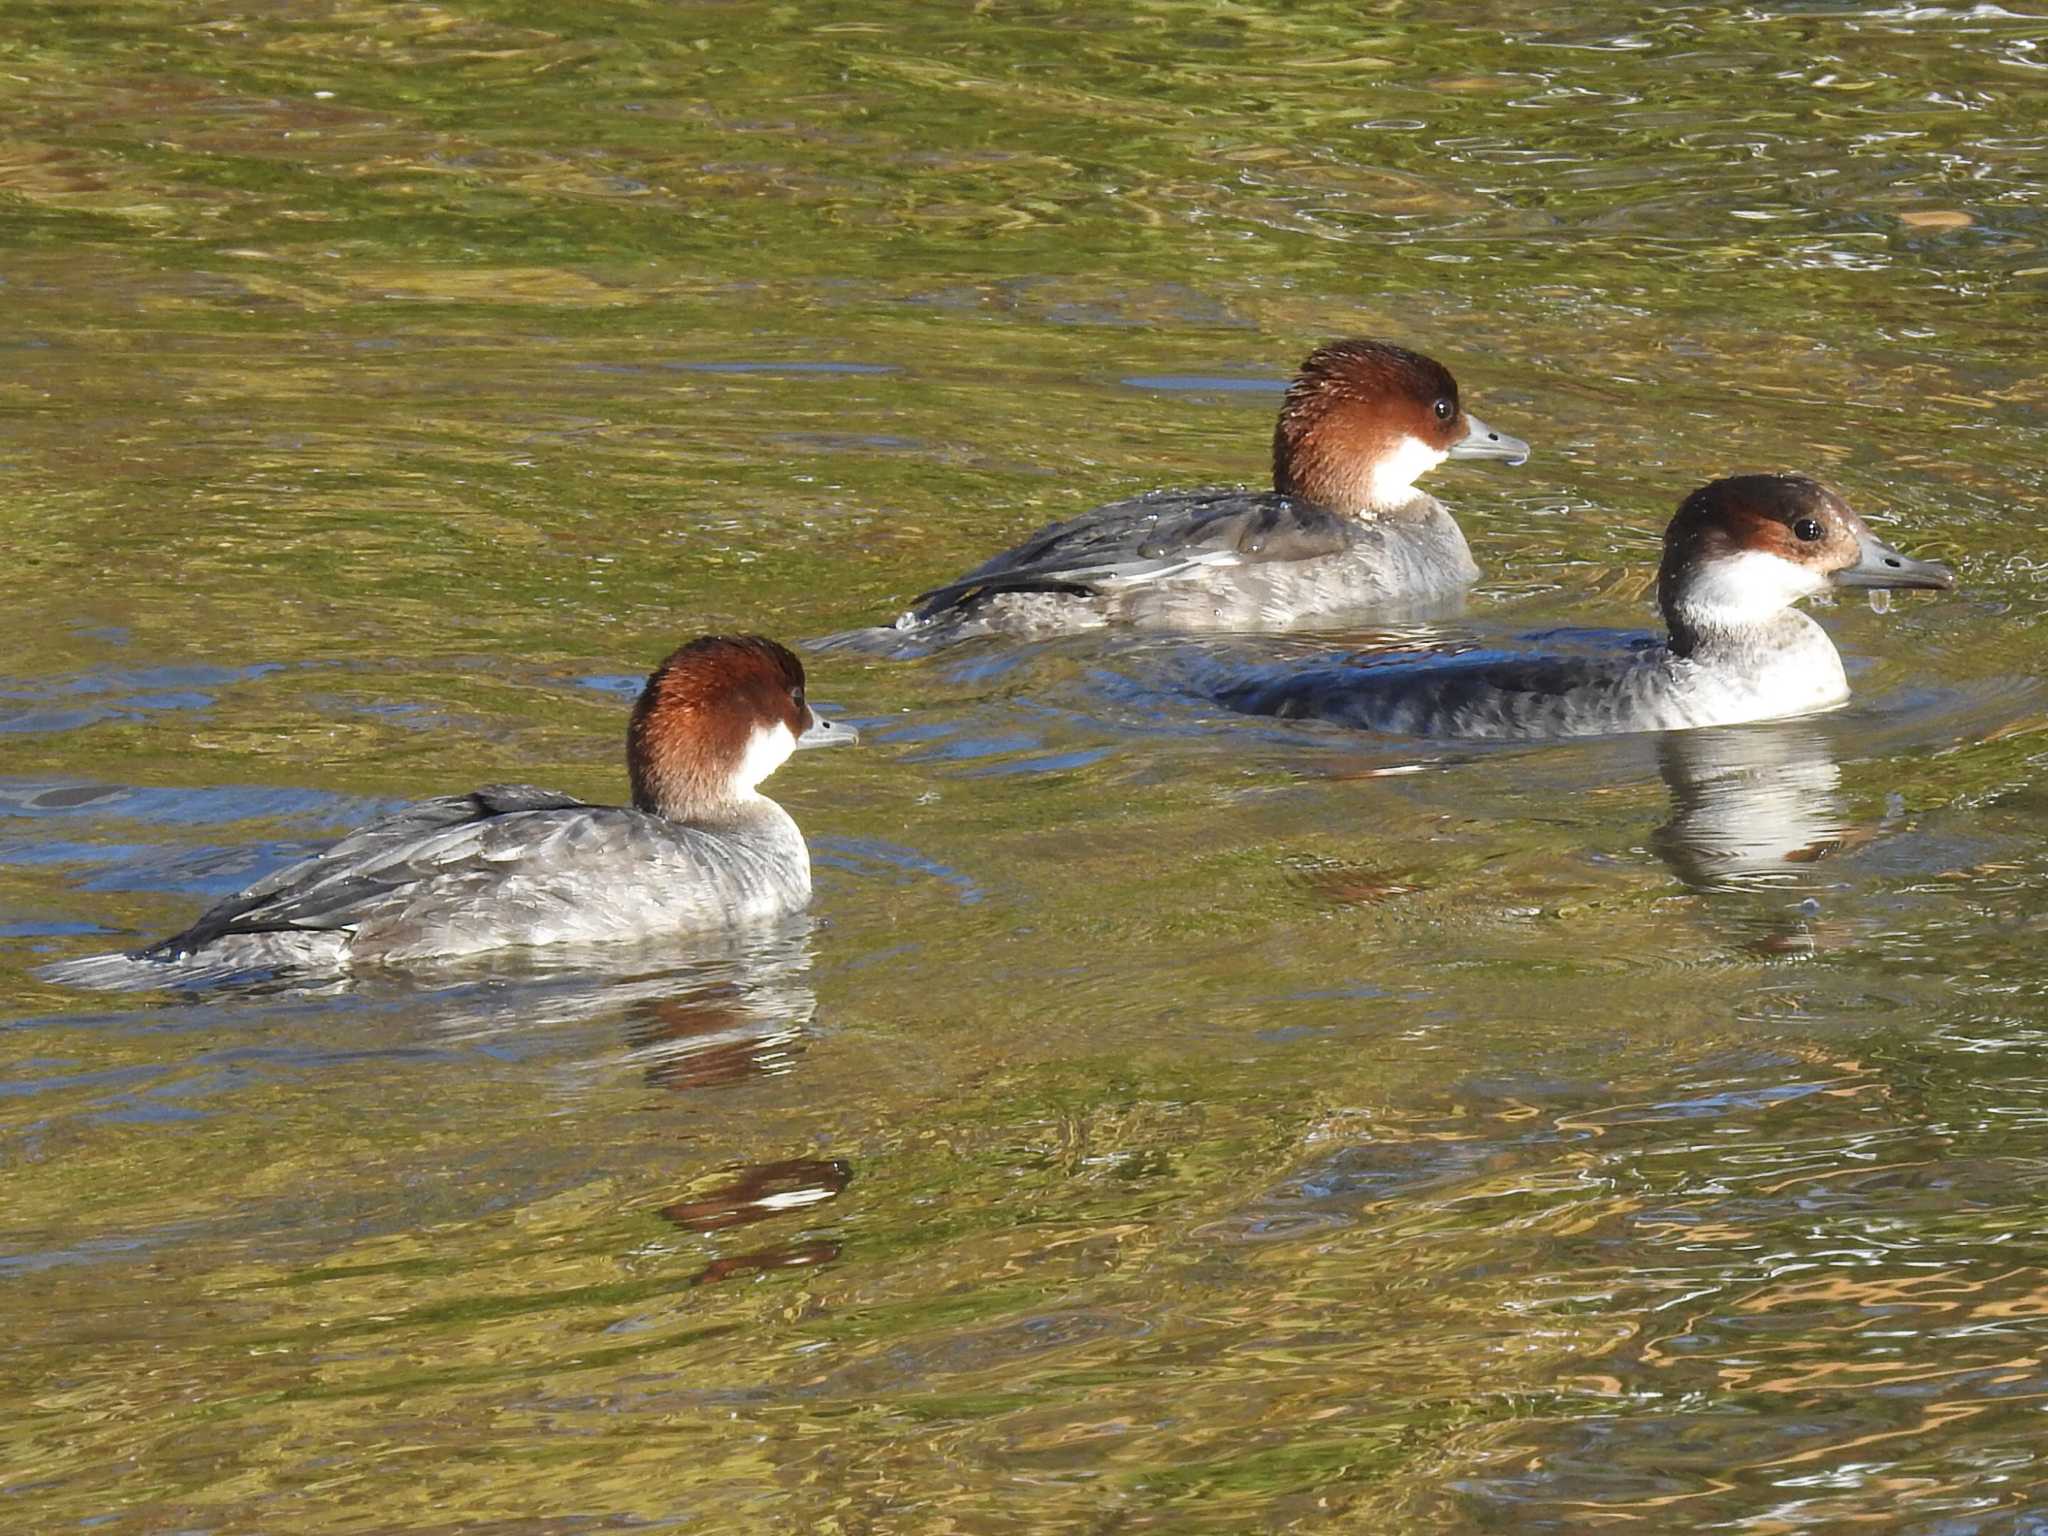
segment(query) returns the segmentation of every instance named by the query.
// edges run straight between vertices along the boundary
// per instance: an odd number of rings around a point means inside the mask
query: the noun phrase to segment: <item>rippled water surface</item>
[[[1969,1536],[2048,1529],[2048,694],[2040,680],[2048,508],[2048,18],[2004,6],[779,6],[12,6],[0,34],[0,507],[14,574],[0,612],[0,1524],[17,1531],[1867,1531]],[[617,798],[624,690],[682,636],[739,625],[798,640],[873,621],[1034,525],[1149,486],[1259,480],[1279,382],[1315,341],[1385,335],[1443,358],[1487,421],[1534,444],[1531,463],[1440,471],[1488,577],[1462,612],[1343,645],[1599,645],[1646,630],[1658,530],[1690,486],[1738,468],[1820,472],[1909,553],[1954,561],[1961,592],[1823,609],[1858,690],[1851,708],[1804,723],[1551,746],[1435,747],[1226,714],[1202,700],[1205,671],[1329,645],[1099,635],[893,661],[814,657],[812,694],[864,728],[862,751],[802,757],[774,781],[818,854],[816,910],[775,930],[608,955],[212,995],[92,996],[36,979],[46,961],[136,942],[390,803],[505,778]]]

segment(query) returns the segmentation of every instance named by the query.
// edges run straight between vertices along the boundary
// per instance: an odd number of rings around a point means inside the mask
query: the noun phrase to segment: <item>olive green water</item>
[[[2039,684],[2048,513],[2048,21],[1995,8],[1138,5],[1131,8],[515,5],[0,7],[0,513],[12,574],[0,613],[0,1525],[113,1532],[1862,1531],[1983,1534],[2048,1530],[2048,691]],[[1489,579],[1438,639],[1496,645],[1559,627],[1644,627],[1658,529],[1686,488],[1737,468],[1823,472],[1907,551],[1955,561],[1961,593],[1828,609],[1858,700],[1825,720],[1659,739],[1451,752],[1220,715],[1194,687],[1214,648],[1101,636],[896,663],[814,657],[812,695],[864,727],[861,751],[801,757],[773,782],[818,853],[816,911],[782,930],[610,958],[222,996],[93,997],[35,980],[44,961],[136,942],[392,800],[512,777],[617,797],[623,688],[687,634],[742,625],[798,640],[876,619],[1035,524],[1144,487],[1258,479],[1279,380],[1317,339],[1382,334],[1439,355],[1489,422],[1536,445],[1528,466],[1440,471]]]

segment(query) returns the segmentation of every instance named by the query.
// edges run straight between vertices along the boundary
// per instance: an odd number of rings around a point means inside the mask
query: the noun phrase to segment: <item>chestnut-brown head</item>
[[[1415,480],[1447,458],[1501,459],[1518,465],[1529,456],[1526,443],[1493,431],[1462,408],[1455,379],[1441,364],[1421,354],[1377,340],[1353,339],[1327,343],[1308,355],[1288,390],[1274,433],[1274,490],[1342,512],[1365,513],[1395,509],[1411,496]]]
[[[1749,629],[1826,586],[1947,589],[1955,586],[1953,573],[1942,564],[1912,560],[1883,543],[1836,492],[1805,474],[1758,474],[1724,478],[1694,491],[1682,502],[1666,532],[1658,586],[1659,601],[1678,654],[1689,654],[1704,638]]]
[[[634,708],[628,730],[627,757],[635,808],[675,820],[692,820],[728,809],[752,796],[757,786],[798,748],[856,742],[853,729],[819,719],[806,702],[804,666],[788,648],[759,635],[702,637],[677,648],[650,676]]]

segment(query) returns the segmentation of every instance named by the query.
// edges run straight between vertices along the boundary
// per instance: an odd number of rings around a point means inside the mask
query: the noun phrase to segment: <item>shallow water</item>
[[[793,7],[590,10],[546,6],[20,9],[7,33],[0,169],[0,506],[17,575],[0,616],[0,1159],[0,1506],[16,1529],[386,1531],[1672,1530],[2025,1532],[2047,1518],[2048,1130],[2043,579],[2048,22],[1996,6],[1286,8]],[[1227,715],[1196,685],[1221,658],[1307,649],[1104,635],[890,662],[817,657],[812,695],[864,729],[861,752],[800,757],[774,783],[814,840],[820,893],[811,917],[731,940],[206,996],[92,996],[38,982],[40,964],[150,936],[385,804],[500,778],[616,797],[623,690],[681,636],[736,625],[802,639],[877,620],[1030,527],[1151,486],[1259,479],[1278,385],[1308,345],[1344,333],[1384,334],[1442,357],[1486,420],[1535,446],[1523,469],[1449,466],[1434,479],[1489,574],[1464,611],[1337,642],[1502,646],[1561,631],[1644,630],[1659,528],[1686,488],[1737,468],[1821,472],[1908,553],[1953,561],[1962,591],[1824,609],[1858,691],[1845,711],[1767,727],[1543,746],[1440,747]]]

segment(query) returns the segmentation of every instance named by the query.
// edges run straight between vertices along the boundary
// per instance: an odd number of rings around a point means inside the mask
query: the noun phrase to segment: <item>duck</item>
[[[1379,339],[1353,338],[1328,342],[1309,353],[1286,391],[1273,436],[1271,492],[1241,489],[1161,490],[1116,502],[1041,529],[958,579],[922,593],[892,625],[825,641],[866,649],[941,645],[980,634],[1040,637],[1116,624],[1152,629],[1207,630],[1292,628],[1394,603],[1428,603],[1461,593],[1480,576],[1464,535],[1449,512],[1415,482],[1447,459],[1526,462],[1529,444],[1491,428],[1465,408],[1450,370],[1424,354]]]
[[[276,972],[344,972],[369,966],[445,960],[516,947],[608,942],[715,930],[781,917],[807,907],[813,890],[807,845],[794,819],[758,787],[796,751],[857,742],[854,727],[820,718],[807,700],[805,667],[788,648],[762,635],[697,637],[674,650],[649,676],[635,703],[625,736],[631,806],[598,805],[531,784],[498,784],[418,802],[370,823],[216,904],[178,934],[127,954],[90,956],[46,968],[45,979],[71,984],[128,988]]]
[[[1953,590],[1955,575],[1945,564],[1908,558],[1877,537],[1837,491],[1803,473],[1728,476],[1694,490],[1683,500],[1665,532],[1656,591],[1667,637],[1605,655],[1530,654],[1409,657],[1362,655],[1232,679],[1214,690],[1225,707],[1249,714],[1316,720],[1392,734],[1463,739],[1534,739],[1690,729],[1800,716],[1839,707],[1851,694],[1840,656],[1823,627],[1794,605],[1829,588]]]

